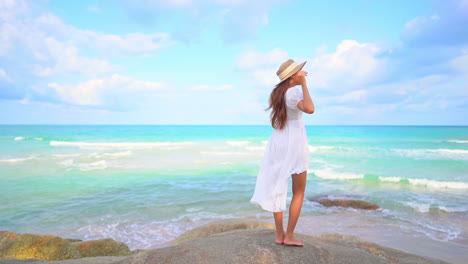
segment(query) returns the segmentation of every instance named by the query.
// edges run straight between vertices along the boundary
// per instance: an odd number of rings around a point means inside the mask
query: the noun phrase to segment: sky
[[[78,0],[0,0],[0,124],[150,124],[269,125],[268,96],[279,80],[276,74],[279,65],[288,59],[306,63],[308,89],[315,106],[315,113],[302,115],[306,125],[468,125],[468,0],[387,0],[331,0],[323,1],[301,0]]]

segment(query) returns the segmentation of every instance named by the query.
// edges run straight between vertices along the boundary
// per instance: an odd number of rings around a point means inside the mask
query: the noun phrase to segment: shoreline
[[[188,259],[195,263],[217,263],[225,258],[228,263],[237,263],[239,259],[249,260],[246,263],[289,263],[283,261],[292,259],[296,261],[313,260],[319,263],[338,263],[352,256],[354,263],[359,263],[363,260],[373,263],[392,263],[400,260],[404,263],[451,263],[464,263],[455,258],[448,260],[443,258],[418,254],[410,251],[388,246],[355,236],[338,233],[305,234],[301,232],[295,232],[296,236],[305,243],[304,247],[277,246],[274,242],[274,225],[268,222],[240,218],[227,220],[223,219],[211,222],[188,231],[164,247],[153,249],[129,251],[125,244],[108,239],[84,241],[47,235],[43,236],[30,234],[18,234],[10,232],[0,232],[0,256],[5,257],[5,248],[9,257],[0,258],[0,263],[61,263],[65,264],[84,263],[98,264],[103,263],[155,263],[164,259],[163,263],[185,263]],[[36,250],[33,256],[43,256],[43,258],[13,258],[11,249],[11,245],[16,245],[20,256],[25,256],[23,251]],[[53,252],[57,249],[50,245],[49,241],[55,241],[55,246],[59,246],[62,251],[66,249],[61,255],[54,255],[59,259],[45,258],[43,252]],[[79,250],[72,256],[69,248],[64,247],[63,241]],[[17,241],[17,237],[22,237],[24,241]],[[76,243],[86,245],[80,248]],[[310,223],[311,218],[304,221]]]
[[[317,236],[329,234],[334,234],[354,237],[383,246],[403,251],[415,255],[443,260],[455,264],[464,264],[468,258],[468,239],[465,235],[468,230],[468,219],[461,215],[456,218],[451,218],[451,221],[458,220],[459,225],[465,227],[462,231],[462,235],[460,239],[448,241],[435,240],[423,234],[418,235],[418,233],[411,230],[407,230],[389,222],[378,221],[364,210],[342,210],[323,215],[313,215],[307,214],[301,215],[295,229],[295,233],[310,236]],[[186,230],[185,233],[195,230],[203,226],[217,221],[228,222],[238,219],[249,221],[259,221],[270,224],[274,227],[274,219],[265,215],[257,215],[257,217],[225,218],[204,219],[193,223],[193,227]],[[181,233],[166,242],[156,245],[143,248],[133,248],[132,251],[145,250],[155,250],[170,247],[172,241],[185,234]],[[284,217],[284,224],[287,225],[287,220],[288,214],[286,213]],[[62,233],[59,237],[74,238]],[[96,237],[93,239],[104,239],[104,237]],[[47,233],[38,232],[43,235]]]
[[[464,264],[468,259],[468,239],[457,240],[453,241],[438,241],[430,238],[425,235],[416,236],[412,233],[397,226],[376,223],[374,219],[358,212],[345,211],[336,214],[318,215],[305,215],[300,217],[296,226],[295,233],[299,233],[311,236],[334,233],[358,237],[358,238],[384,246],[401,250],[409,253],[427,257],[436,258],[456,264]],[[258,219],[267,222],[274,224],[274,219]],[[468,228],[468,218],[466,227]],[[284,221],[287,221],[286,215]]]

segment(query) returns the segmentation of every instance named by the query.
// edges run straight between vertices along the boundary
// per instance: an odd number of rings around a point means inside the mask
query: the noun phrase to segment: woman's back
[[[303,100],[303,97],[302,92],[300,92],[298,88],[294,87],[291,87],[286,91],[285,96],[285,100],[287,108],[287,120],[301,120],[303,112],[297,107],[297,103],[301,100]]]

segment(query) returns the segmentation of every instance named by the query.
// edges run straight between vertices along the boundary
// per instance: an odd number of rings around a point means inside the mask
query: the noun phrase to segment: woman
[[[253,196],[250,202],[261,206],[264,210],[273,212],[276,226],[276,244],[281,244],[297,246],[304,246],[302,242],[296,239],[293,234],[303,203],[309,157],[308,142],[304,124],[301,119],[303,112],[310,114],[314,113],[315,108],[309,93],[305,77],[308,73],[301,70],[306,62],[299,65],[290,59],[282,64],[277,72],[280,81],[273,90],[270,96],[268,109],[272,109],[271,116],[271,124],[274,129],[266,147],[265,153],[261,163]],[[289,218],[286,233],[283,228],[283,212],[286,208],[286,199],[290,174],[292,178],[293,195],[289,211]],[[302,93],[295,86],[302,85]]]

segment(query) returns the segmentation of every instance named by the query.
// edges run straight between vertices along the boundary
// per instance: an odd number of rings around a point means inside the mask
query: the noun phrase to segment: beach
[[[162,248],[186,231],[216,220],[240,218],[273,223],[272,215],[249,203],[252,194],[259,165],[271,132],[270,126],[172,126],[12,125],[0,125],[0,229],[21,233],[45,234],[85,240],[110,238],[128,245],[131,250]],[[419,255],[437,258],[452,263],[464,263],[468,257],[468,173],[468,127],[446,126],[307,126],[310,156],[305,200],[296,231],[306,235],[333,233],[352,235],[373,242]],[[312,200],[317,197],[336,199],[360,199],[377,204],[380,208],[376,210],[368,210],[340,207],[326,207]],[[291,197],[291,190],[288,195],[288,205]]]

